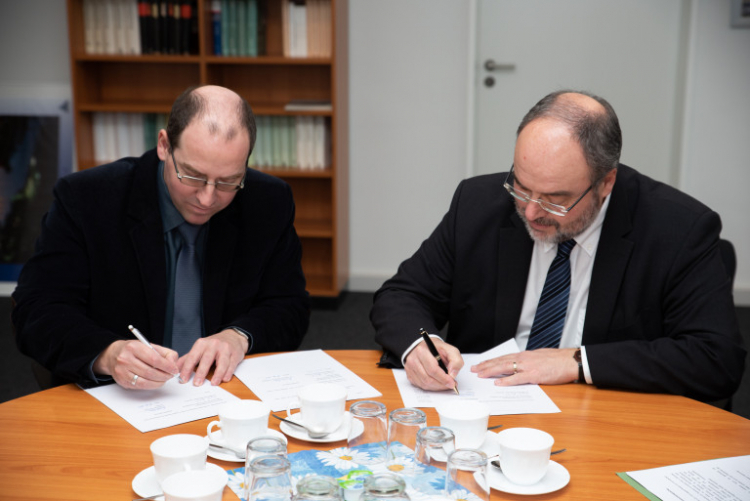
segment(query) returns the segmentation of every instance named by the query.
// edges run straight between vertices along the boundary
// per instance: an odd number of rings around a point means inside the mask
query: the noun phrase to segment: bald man
[[[376,294],[371,314],[377,341],[384,347],[382,365],[404,367],[411,383],[427,390],[452,390],[455,376],[463,366],[462,353],[480,353],[513,338],[522,352],[483,361],[469,370],[481,378],[495,378],[495,385],[588,383],[601,387],[677,394],[708,401],[730,397],[740,383],[745,358],[734,310],[731,285],[718,251],[721,223],[718,215],[694,199],[619,163],[622,141],[618,118],[607,100],[582,92],[560,91],[546,96],[529,111],[519,126],[511,171],[464,180],[456,191],[449,210],[433,233]],[[420,327],[429,331],[450,374],[443,372],[419,335]],[[437,335],[448,324],[445,340]]]
[[[307,329],[309,317],[308,298],[301,266],[301,245],[293,226],[295,210],[290,187],[283,181],[245,167],[256,140],[256,124],[248,103],[233,91],[216,85],[187,89],[173,104],[166,130],[159,130],[157,147],[138,158],[128,158],[61,178],[55,186],[53,204],[44,219],[35,254],[22,270],[13,298],[15,305],[12,313],[19,349],[50,370],[56,383],[73,382],[88,386],[113,381],[128,389],[154,389],[179,373],[181,379],[200,386],[212,369],[211,384],[229,381],[245,354],[297,349]],[[136,340],[128,329],[132,324],[151,342],[153,349]],[[189,255],[192,269],[186,273],[179,260]]]

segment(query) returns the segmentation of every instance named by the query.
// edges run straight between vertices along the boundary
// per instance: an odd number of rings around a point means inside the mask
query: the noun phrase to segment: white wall
[[[350,6],[350,120],[351,288],[355,290],[375,290],[394,272],[401,261],[412,254],[437,224],[449,205],[452,193],[466,171],[466,108],[467,90],[468,14],[467,3],[450,0],[352,0]]]
[[[465,177],[468,142],[466,138],[468,69],[470,0],[350,0],[351,184],[351,289],[374,290],[426,238],[445,212],[458,181]],[[738,253],[736,303],[750,306],[750,219],[745,201],[750,199],[750,61],[750,30],[729,28],[729,0],[693,0],[692,25],[689,36],[686,105],[679,187],[710,205],[722,215],[725,227],[723,235],[734,242]],[[71,97],[65,2],[60,0],[0,0],[0,97]],[[12,291],[12,286],[0,284],[0,293]]]
[[[738,267],[735,282],[735,300],[737,304],[750,305],[750,29],[731,29],[729,25],[730,13],[730,1],[700,0],[694,3],[688,67],[688,80],[680,188],[704,202],[722,216],[724,227],[722,235],[734,243],[738,256]]]

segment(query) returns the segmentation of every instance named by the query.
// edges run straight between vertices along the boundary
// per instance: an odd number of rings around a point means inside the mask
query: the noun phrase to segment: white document
[[[274,411],[280,411],[298,407],[297,389],[309,383],[336,383],[347,387],[347,400],[380,397],[382,394],[342,364],[321,350],[309,350],[245,359],[236,369],[235,374],[240,380]]]
[[[494,378],[480,378],[470,371],[470,367],[488,359],[519,352],[514,338],[481,354],[462,354],[465,363],[456,379],[460,395],[456,395],[454,391],[449,389],[438,392],[423,390],[412,385],[408,380],[404,369],[392,369],[405,407],[435,407],[443,403],[455,403],[464,400],[479,400],[489,406],[491,415],[550,413],[560,412],[559,408],[538,385],[522,385],[510,387],[499,387],[494,385]]]
[[[725,458],[637,471],[626,473],[634,480],[663,501],[688,501],[709,500],[742,501],[750,500],[750,455],[744,456]]]
[[[108,407],[140,431],[146,432],[164,428],[217,415],[219,405],[240,399],[218,386],[213,386],[206,380],[202,386],[196,387],[190,382],[181,385],[176,377],[166,382],[161,388],[150,390],[128,390],[116,384],[87,389],[85,391]]]

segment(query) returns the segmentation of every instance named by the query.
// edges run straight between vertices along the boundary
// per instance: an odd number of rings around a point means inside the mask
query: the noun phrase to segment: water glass
[[[340,489],[337,481],[333,478],[329,476],[319,475],[311,475],[301,479],[296,486],[297,493],[293,498],[294,501],[341,501]]]
[[[349,411],[352,418],[348,443],[348,448],[360,447],[362,453],[357,462],[364,465],[372,465],[384,463],[386,459],[387,431],[386,406],[380,402],[364,400],[352,404]],[[362,423],[362,432],[358,433],[360,428],[355,421]]]
[[[466,499],[473,498],[479,501],[490,501],[490,488],[488,478],[488,463],[486,453],[473,449],[458,449],[449,455],[446,472],[445,496],[452,499]]]
[[[438,496],[442,494],[445,488],[446,478],[445,470],[449,455],[455,451],[455,436],[452,431],[444,427],[425,427],[418,432],[415,452],[416,470],[415,475],[411,482],[412,487],[423,496]]]
[[[292,497],[292,489],[291,468],[289,460],[284,457],[273,455],[264,455],[252,459],[246,469],[246,494],[245,498],[249,501],[290,501]]]
[[[405,482],[400,476],[392,473],[379,473],[366,478],[364,482],[364,491],[359,500],[360,501],[411,501],[405,491],[406,487]]]
[[[417,432],[426,426],[426,416],[423,411],[413,408],[400,408],[391,412],[389,416],[387,457],[388,469],[406,474],[413,474],[414,460],[414,450],[416,446]]]
[[[250,462],[257,457],[265,455],[274,455],[287,458],[287,446],[285,442],[279,438],[269,435],[263,435],[249,440],[246,447],[245,470],[245,486],[249,485],[250,481]]]

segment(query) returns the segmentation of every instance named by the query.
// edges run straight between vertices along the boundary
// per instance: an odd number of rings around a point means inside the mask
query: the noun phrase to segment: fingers
[[[186,382],[194,371],[193,384],[199,386],[203,384],[212,367],[215,367],[211,380],[211,385],[218,385],[231,379],[237,366],[243,359],[247,345],[247,341],[232,330],[226,330],[211,336],[197,340],[189,353],[182,357],[179,361],[181,376]]]
[[[500,377],[493,382],[498,386],[509,386],[523,384],[564,384],[569,383],[577,379],[577,363],[573,358],[574,348],[564,349],[540,349],[507,355],[484,361],[472,367],[471,371],[475,373],[481,378]]]
[[[407,357],[405,365],[407,377],[412,384],[423,389],[435,391],[440,391],[454,388],[456,384],[454,378],[444,372],[440,367],[436,359],[430,352],[425,343],[420,343],[411,351]],[[459,369],[463,366],[463,361],[458,350],[443,342],[438,345],[439,339],[435,339],[438,352],[447,356],[449,362],[448,366],[450,370],[455,370],[457,375]],[[447,346],[455,351],[446,349]]]
[[[127,389],[152,389],[160,387],[168,380],[172,378],[172,374],[166,371],[175,363],[167,361],[158,353],[138,341],[119,341],[114,343],[99,357],[107,367],[108,372],[118,384]]]

